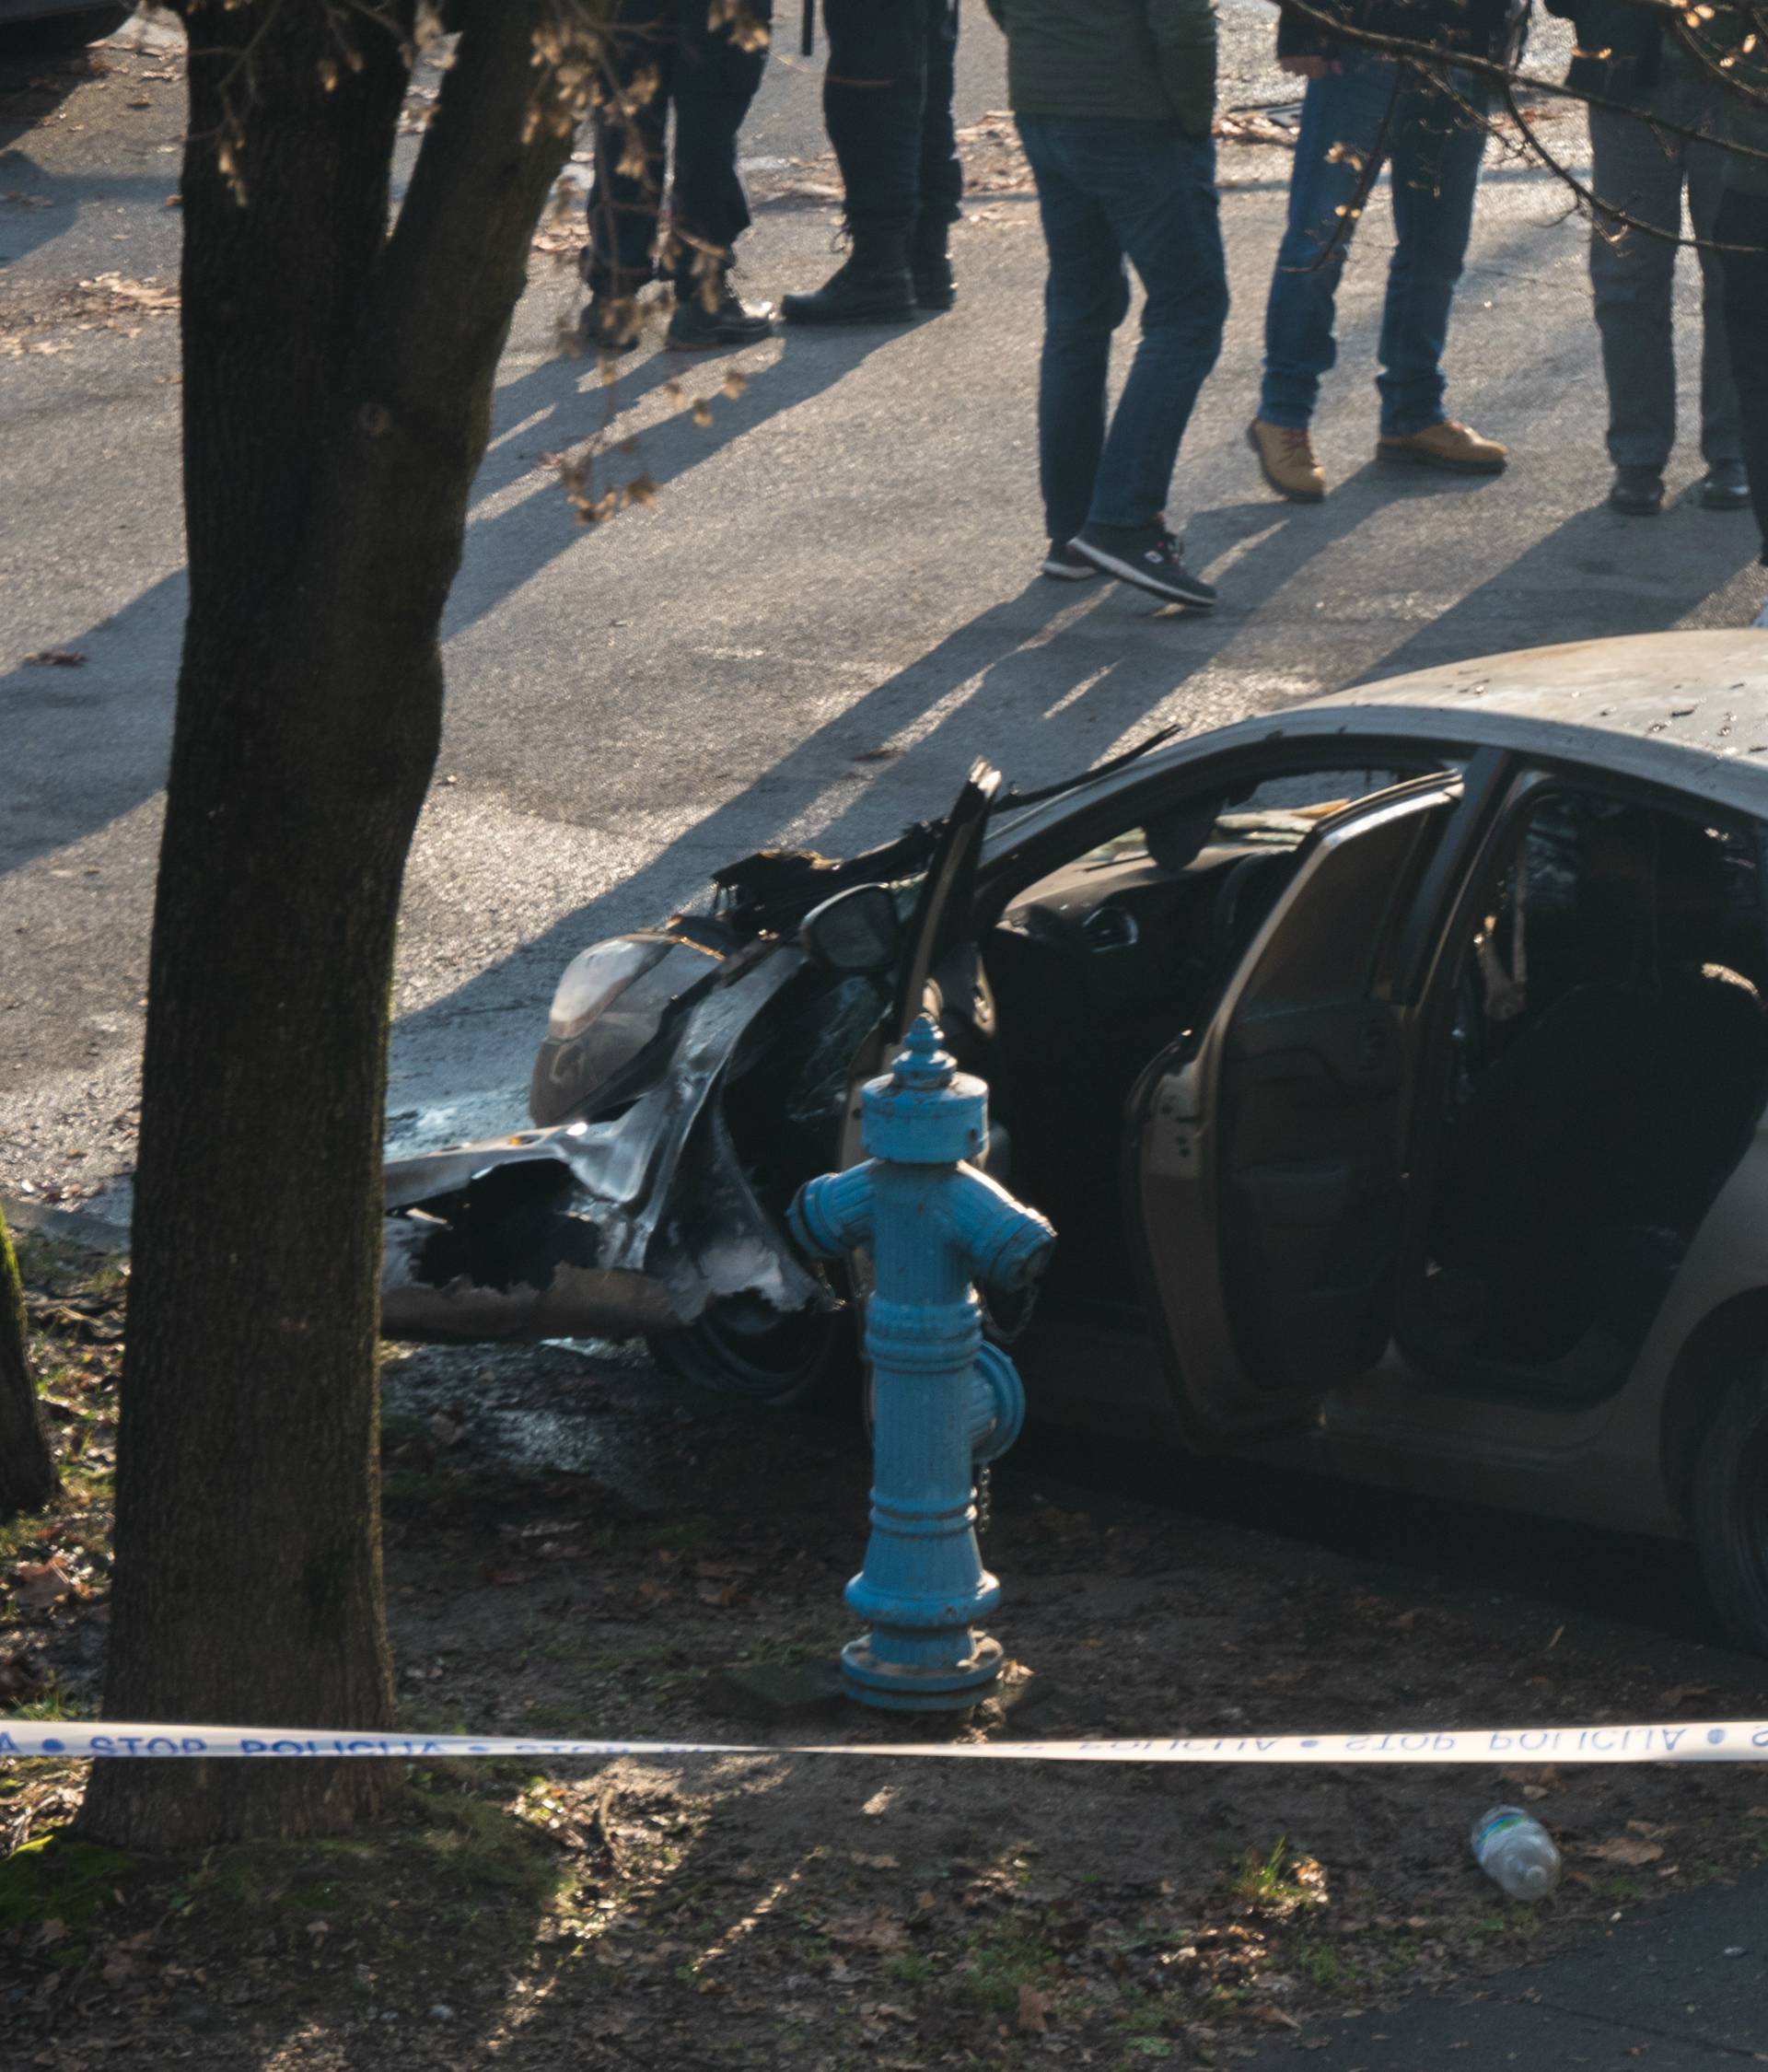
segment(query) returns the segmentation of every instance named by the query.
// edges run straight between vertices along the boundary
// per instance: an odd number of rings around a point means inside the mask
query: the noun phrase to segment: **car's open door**
[[[1395,1263],[1401,1243],[1411,1043],[1404,985],[1394,983],[1429,859],[1461,792],[1457,779],[1431,777],[1369,798],[1322,823],[1300,851],[1294,874],[1224,991],[1211,1021],[1155,1061],[1133,1095],[1128,1177],[1132,1241],[1141,1241],[1149,1314],[1169,1354],[1179,1409],[1190,1437],[1204,1445],[1306,1415],[1328,1390],[1377,1362],[1390,1333]]]
[[[938,844],[924,879],[899,967],[892,1019],[893,1032],[899,1043],[923,1009],[929,975],[951,945],[954,926],[965,912],[991,810],[1001,787],[1001,774],[983,761],[974,763],[941,830]]]

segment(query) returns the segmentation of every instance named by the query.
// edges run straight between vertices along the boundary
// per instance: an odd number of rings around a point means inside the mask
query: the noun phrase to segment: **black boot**
[[[783,315],[789,323],[832,325],[904,321],[917,315],[915,284],[908,262],[907,239],[900,233],[855,230],[850,257],[821,288],[810,294],[788,294],[783,298]]]
[[[726,275],[720,274],[715,282],[689,287],[680,297],[667,331],[666,344],[674,351],[696,351],[753,344],[772,334],[772,303],[743,301],[732,289]]]
[[[955,273],[948,256],[949,224],[943,220],[923,218],[917,226],[911,250],[911,268],[916,301],[922,310],[943,311],[952,308],[956,300]]]
[[[641,341],[643,320],[637,305],[631,296],[612,294],[594,294],[580,314],[577,335],[584,350],[606,356],[621,356],[635,349]]]

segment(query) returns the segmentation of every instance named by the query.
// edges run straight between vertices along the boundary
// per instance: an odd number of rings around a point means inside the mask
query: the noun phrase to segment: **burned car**
[[[1374,1483],[1696,1540],[1717,1605],[1740,1640],[1768,1649],[1768,638],[1749,632],[1674,634],[1547,648],[1442,668],[1148,748],[1040,796],[1018,796],[979,766],[947,819],[849,861],[765,853],[719,873],[708,911],[587,949],[564,973],[533,1073],[531,1130],[390,1166],[385,1329],[438,1338],[644,1333],[667,1364],[702,1382],[778,1403],[854,1370],[853,1297],[793,1253],[783,1211],[804,1179],[857,1158],[857,1092],[925,1002],[992,1099],[988,1170],[1054,1222],[1061,1240],[1034,1318],[1004,1316],[1035,1414],[1136,1438],[1246,1452]]]

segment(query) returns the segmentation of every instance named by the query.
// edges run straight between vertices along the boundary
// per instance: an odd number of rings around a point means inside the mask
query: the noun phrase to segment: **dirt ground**
[[[388,1825],[351,1840],[216,1850],[196,1861],[134,1862],[71,1839],[79,1768],[0,1764],[0,2026],[7,2067],[470,2068],[532,2065],[928,2068],[972,2066],[1214,2066],[1314,2036],[1319,2019],[1542,1955],[1694,1882],[1731,1877],[1768,1856],[1768,1779],[1753,1769],[1273,1771],[909,1764],[773,1756],[412,1768]],[[845,1706],[759,1717],[734,1667],[824,1664],[852,1629],[840,1592],[862,1549],[867,1455],[852,1426],[733,1411],[664,1384],[636,1355],[552,1347],[390,1356],[384,1449],[389,1588],[404,1725],[558,1735],[785,1741],[925,1733]],[[1671,1684],[1649,1637],[1534,1608],[1526,1618],[1460,1586],[1395,1578],[1224,1522],[1072,1490],[1026,1470],[997,1473],[986,1554],[1006,1587],[997,1627],[1020,1668],[1017,1700],[952,1723],[960,1737],[1164,1734],[1743,1716],[1761,1710],[1761,1679],[1739,1658],[1712,1654],[1705,1682]],[[0,1713],[95,1714],[106,1615],[108,1503],[123,1275],[29,1245],[38,1365],[68,1470],[63,1507],[0,1535]],[[1467,1860],[1468,1823],[1492,1800],[1523,1795],[1559,1836],[1568,1874],[1553,1903],[1534,1910],[1504,1900]]]

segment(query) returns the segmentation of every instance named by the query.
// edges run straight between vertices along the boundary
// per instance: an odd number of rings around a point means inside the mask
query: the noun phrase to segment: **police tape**
[[[1455,1730],[1401,1729],[1364,1734],[1014,1740],[744,1743],[706,1741],[356,1734],[313,1729],[233,1728],[169,1723],[84,1723],[0,1718],[0,1760],[387,1758],[418,1762],[481,1758],[770,1758],[812,1756],[1124,1764],[1293,1764],[1554,1763],[1574,1764],[1768,1762],[1768,1721],[1746,1721]]]

